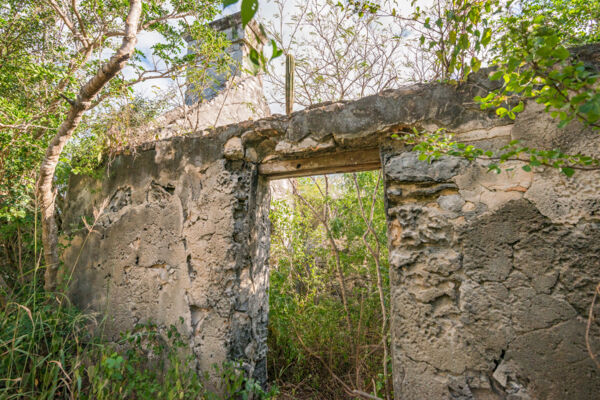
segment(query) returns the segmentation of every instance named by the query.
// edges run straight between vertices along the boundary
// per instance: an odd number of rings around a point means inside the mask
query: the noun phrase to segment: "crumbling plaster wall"
[[[443,158],[430,164],[418,162],[414,153],[401,153],[392,147],[384,151],[391,270],[394,385],[397,396],[404,399],[595,399],[600,392],[600,372],[592,362],[585,345],[586,322],[594,288],[600,281],[599,171],[579,171],[570,179],[552,169],[539,169],[532,173],[523,171],[518,163],[511,164],[500,174],[488,173],[484,163],[470,163],[456,158]],[[544,149],[561,148],[564,152],[597,155],[600,148],[597,135],[576,122],[561,131],[540,106],[530,103],[512,126],[507,126],[508,139],[518,139],[527,145]],[[600,351],[598,323],[592,325],[591,339],[594,351]]]
[[[390,139],[390,134],[415,127],[447,127],[461,140],[489,148],[499,148],[515,138],[540,147],[599,154],[597,135],[574,123],[562,132],[536,104],[529,104],[516,121],[499,120],[491,113],[480,111],[472,99],[494,86],[480,75],[473,75],[469,83],[456,87],[440,84],[411,86],[354,101],[325,104],[286,116],[275,116],[139,146],[137,154],[119,156],[102,180],[72,179],[65,214],[66,227],[105,201],[110,203],[84,247],[85,232],[77,233],[65,255],[65,267],[75,266],[71,295],[81,306],[109,314],[113,333],[150,316],[164,325],[183,317],[185,330],[202,369],[227,358],[242,359],[258,379],[265,380],[269,231],[267,177],[302,173],[311,159],[351,163],[350,152],[379,149],[385,177],[391,269],[391,324],[395,397],[401,399],[594,399],[600,391],[600,375],[587,354],[584,337],[587,312],[595,284],[600,281],[598,172],[578,172],[570,179],[552,170],[525,172],[517,166],[498,175],[486,172],[485,165],[447,157],[428,164],[420,161],[403,143]],[[592,343],[599,343],[598,325],[592,327]]]
[[[428,164],[415,164],[413,153],[386,156],[384,167],[387,182],[392,298],[392,336],[395,392],[403,399],[594,399],[600,392],[600,375],[586,351],[584,337],[588,309],[595,286],[600,280],[598,240],[600,225],[596,216],[597,202],[588,201],[588,207],[572,209],[571,219],[578,213],[577,221],[566,223],[561,221],[567,214],[555,218],[555,207],[538,207],[535,203],[548,204],[553,194],[552,183],[538,183],[543,179],[516,168],[499,176],[490,174],[483,168],[453,159],[444,159]],[[584,203],[592,198],[583,191],[573,196],[573,204]],[[598,173],[593,173],[583,181],[597,189]],[[598,351],[598,326],[591,335]],[[558,177],[564,186],[572,186],[574,180]],[[535,191],[535,185],[544,185],[549,191]]]
[[[72,178],[65,221],[66,228],[81,225],[80,216],[93,216],[93,209],[100,210],[104,202],[108,203],[102,211],[92,234],[83,229],[76,232],[64,254],[66,276],[72,268],[71,296],[79,306],[108,316],[105,333],[110,338],[140,322],[152,319],[160,325],[176,325],[188,339],[202,370],[211,371],[211,364],[219,364],[227,359],[245,359],[247,369],[257,377],[266,377],[266,356],[267,286],[266,259],[268,252],[268,186],[264,178],[258,177],[256,165],[240,161],[229,161],[221,157],[223,144],[217,139],[197,138],[161,141],[150,149],[131,156],[118,157],[111,166],[104,180],[95,181],[90,178]]]

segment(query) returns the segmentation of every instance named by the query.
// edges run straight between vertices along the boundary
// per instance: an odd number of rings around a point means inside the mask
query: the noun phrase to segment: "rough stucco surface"
[[[188,338],[202,370],[210,371],[213,363],[219,364],[226,359],[245,359],[247,369],[256,376],[264,379],[266,363],[267,278],[265,261],[268,255],[268,185],[257,175],[256,166],[242,161],[227,161],[220,157],[222,142],[197,138],[192,140],[164,142],[133,157],[118,158],[111,166],[107,178],[101,184],[87,179],[75,179],[71,181],[65,224],[71,226],[80,224],[79,216],[90,216],[107,199],[108,203],[82,251],[81,244],[86,235],[84,231],[77,233],[65,253],[65,265],[75,267],[71,284],[71,295],[79,306],[108,315],[106,335],[112,336],[150,318],[162,325],[176,324]]]
[[[397,399],[596,399],[600,390],[600,371],[594,366],[585,346],[586,323],[594,288],[600,280],[600,219],[598,215],[598,172],[579,172],[570,179],[550,169],[527,173],[516,163],[500,174],[488,173],[483,166],[452,158],[442,158],[430,164],[417,162],[416,155],[391,148],[383,151],[389,228],[394,384]],[[532,146],[545,147],[550,142],[581,128],[574,123],[564,131],[557,131],[537,106],[530,105],[511,128],[511,137],[525,138]],[[592,324],[593,351],[600,351],[598,324]],[[598,139],[586,143],[585,152],[598,154]],[[571,152],[580,145],[573,140],[568,146],[550,145]],[[582,141],[590,138],[587,131],[572,136]]]
[[[456,132],[460,140],[495,149],[517,138],[531,145],[598,154],[598,139],[575,123],[560,132],[537,106],[529,104],[516,121],[497,120],[492,114],[480,111],[471,99],[492,85],[475,74],[469,83],[456,88],[439,84],[411,86],[354,101],[326,104],[283,117],[275,116],[143,145],[135,155],[119,155],[102,181],[75,178],[71,181],[64,226],[78,225],[81,215],[92,215],[92,208],[109,202],[95,230],[81,251],[84,233],[76,233],[64,257],[66,267],[76,266],[71,285],[72,296],[79,305],[108,314],[111,334],[150,317],[164,324],[176,323],[179,316],[185,320],[183,328],[203,370],[225,359],[241,359],[256,378],[265,381],[269,227],[267,182],[257,171],[267,162],[380,147],[385,179],[390,257],[392,357],[395,397],[401,399],[595,399],[600,391],[600,375],[587,354],[584,338],[587,314],[595,284],[600,281],[598,172],[578,172],[570,179],[553,170],[525,172],[516,163],[500,174],[487,173],[485,165],[452,158],[423,163],[401,143],[389,139],[391,133],[418,127],[446,127]],[[590,334],[595,351],[600,351],[600,328],[595,323]]]

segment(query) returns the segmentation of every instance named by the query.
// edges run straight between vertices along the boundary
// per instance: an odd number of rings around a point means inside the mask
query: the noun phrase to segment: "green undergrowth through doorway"
[[[280,399],[337,399],[360,398],[359,392],[384,399],[392,399],[389,341],[389,274],[383,189],[381,170],[294,179],[272,182],[270,268],[268,354],[269,378],[280,388]]]

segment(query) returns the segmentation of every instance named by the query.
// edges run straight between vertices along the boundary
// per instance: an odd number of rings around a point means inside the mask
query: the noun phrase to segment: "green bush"
[[[238,365],[231,363],[216,367],[217,376],[221,377],[223,393],[214,393],[204,387],[208,377],[197,372],[193,356],[186,356],[186,345],[176,326],[162,328],[151,322],[137,325],[133,330],[122,334],[120,340],[115,343],[108,343],[91,334],[99,324],[92,316],[84,314],[71,304],[65,295],[44,292],[36,280],[41,271],[36,270],[29,281],[14,291],[5,286],[0,288],[0,399],[89,399],[102,400],[125,399],[208,399],[269,399],[276,391],[266,392],[253,380],[247,379]]]
[[[378,171],[324,177],[296,179],[292,198],[273,201],[271,209],[272,232],[271,241],[270,303],[268,347],[269,376],[287,393],[295,398],[347,399],[351,390],[359,390],[383,398],[391,396],[389,351],[383,346],[389,346],[389,324],[381,309],[389,310],[389,286],[386,238],[386,222],[383,200],[383,188]],[[375,234],[367,228],[369,220]]]

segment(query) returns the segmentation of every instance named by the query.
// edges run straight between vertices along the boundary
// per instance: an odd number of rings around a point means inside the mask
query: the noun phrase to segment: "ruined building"
[[[511,164],[500,174],[488,173],[485,161],[472,162],[445,156],[430,163],[419,161],[408,145],[390,136],[414,127],[432,129],[443,127],[455,133],[458,140],[495,150],[516,139],[542,149],[558,148],[569,153],[599,154],[598,135],[575,122],[562,129],[532,101],[515,121],[497,118],[493,112],[481,111],[472,98],[486,93],[494,86],[483,73],[474,75],[458,87],[439,83],[408,86],[353,101],[324,104],[285,116],[271,116],[198,131],[145,143],[133,155],[118,155],[103,179],[75,176],[71,178],[63,227],[73,235],[64,257],[66,273],[73,274],[69,293],[78,306],[105,314],[109,336],[149,318],[166,325],[185,321],[181,328],[202,370],[228,359],[242,360],[249,373],[263,382],[266,378],[266,344],[268,309],[269,199],[268,181],[274,178],[383,168],[390,257],[391,313],[394,389],[396,399],[597,399],[600,395],[600,374],[586,350],[586,323],[594,288],[600,281],[600,171],[578,171],[571,179],[550,168],[524,172],[518,164]],[[83,245],[85,232],[73,228],[103,203],[107,204],[93,233]],[[594,351],[600,351],[599,325],[593,322],[588,339]],[[172,132],[177,128],[167,124],[156,129]],[[262,99],[249,97],[245,101],[260,103]]]

